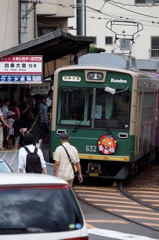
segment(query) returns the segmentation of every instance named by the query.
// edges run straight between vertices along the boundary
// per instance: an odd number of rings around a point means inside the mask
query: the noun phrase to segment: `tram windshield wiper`
[[[77,130],[84,120],[80,121],[78,125],[71,131],[74,132]]]
[[[109,134],[110,136],[112,133],[109,128],[106,121],[102,121],[102,122]]]
[[[85,115],[83,120],[79,121],[79,122],[76,126],[72,131],[73,132],[75,132],[83,122],[84,122],[85,118],[90,111],[90,109]]]

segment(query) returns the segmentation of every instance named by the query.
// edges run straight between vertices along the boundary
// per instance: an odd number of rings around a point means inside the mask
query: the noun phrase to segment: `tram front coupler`
[[[88,164],[87,172],[86,173],[91,177],[99,177],[97,176],[101,175],[101,165],[98,163],[96,163],[92,162]]]

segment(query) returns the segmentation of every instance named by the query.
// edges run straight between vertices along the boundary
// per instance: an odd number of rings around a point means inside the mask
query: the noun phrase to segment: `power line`
[[[63,7],[74,8],[79,8],[83,7],[81,8],[85,7],[94,11],[98,13],[100,13],[104,15],[106,14],[99,9],[94,8],[84,4],[77,4],[69,5],[65,5],[61,3],[60,4],[49,2],[45,0],[43,0],[43,3],[50,4]],[[107,0],[107,1],[105,0],[105,2],[101,8],[102,10],[106,2],[107,3],[108,3],[114,6],[130,12],[143,16],[153,18],[159,19],[159,17],[148,15],[144,14],[134,11],[124,8],[120,6],[118,6],[110,2],[115,2],[112,0]],[[132,6],[134,6],[133,4]]]
[[[114,6],[122,9],[133,13],[141,15],[147,17],[155,18],[159,19],[159,17],[153,16],[148,15],[136,12],[122,7],[114,4],[109,1],[108,2],[108,3]]]
[[[153,5],[147,4],[134,4],[134,5],[126,3],[126,4],[120,2],[112,1],[114,0],[109,0],[109,1],[114,3],[115,4],[119,4],[123,6],[137,7],[146,7],[150,8],[154,7],[158,7],[159,5],[155,5],[151,4]],[[159,1],[154,2],[157,3],[159,3]]]
[[[112,16],[110,14],[110,17],[112,17],[112,18],[109,18],[96,17],[92,16],[88,17],[88,16],[85,18],[89,19],[104,20],[104,21],[108,20],[112,20],[112,19],[113,18],[113,19],[114,21],[114,19],[121,20],[121,17],[117,16]],[[149,25],[145,23],[141,23],[145,26],[150,27],[154,27],[158,28],[159,26],[157,25]],[[155,24],[159,24],[159,22],[153,22],[145,20],[140,20],[140,22],[144,22],[142,21],[149,23]],[[135,19],[131,19],[129,20],[135,21],[137,20]],[[127,20],[126,23],[128,20],[128,19],[125,20]]]
[[[66,5],[62,3],[58,3],[48,2],[47,0],[43,0],[43,3],[48,4],[55,5],[60,7],[73,8],[82,8],[86,7],[88,9],[85,11],[90,12],[95,12],[102,15],[107,16],[111,18],[120,19],[125,19],[126,21],[130,20],[135,21],[147,22],[155,24],[159,24],[158,22],[150,21],[141,19],[137,19],[128,17],[124,17],[120,15],[111,14],[109,13],[105,13],[101,11],[105,5],[107,3],[111,4],[124,10],[137,14],[141,16],[149,17],[153,18],[157,18],[158,20],[158,17],[156,17],[140,13],[124,8],[123,8],[112,3],[110,2],[115,2],[111,0],[105,1],[106,2],[102,5],[101,9],[97,9],[90,6],[84,4],[80,4]],[[92,16],[89,18],[101,20],[102,19],[106,20],[105,18]],[[143,24],[143,25],[147,26],[144,24]],[[154,25],[153,27],[155,27]]]

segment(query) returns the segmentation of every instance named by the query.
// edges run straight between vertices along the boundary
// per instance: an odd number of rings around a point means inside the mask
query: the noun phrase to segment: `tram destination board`
[[[38,56],[40,55],[36,56],[11,56],[0,58],[0,84],[27,84],[25,83],[34,84],[41,84],[42,82],[42,56]]]

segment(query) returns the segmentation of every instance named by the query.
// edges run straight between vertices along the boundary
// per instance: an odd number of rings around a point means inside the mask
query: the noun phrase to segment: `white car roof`
[[[0,158],[0,161],[3,162],[4,162],[4,160]]]
[[[0,176],[0,186],[9,185],[9,186],[13,185],[17,185],[21,186],[22,185],[45,185],[49,184],[54,185],[68,184],[68,183],[61,179],[56,177],[42,174],[33,174],[11,173],[1,173]]]

